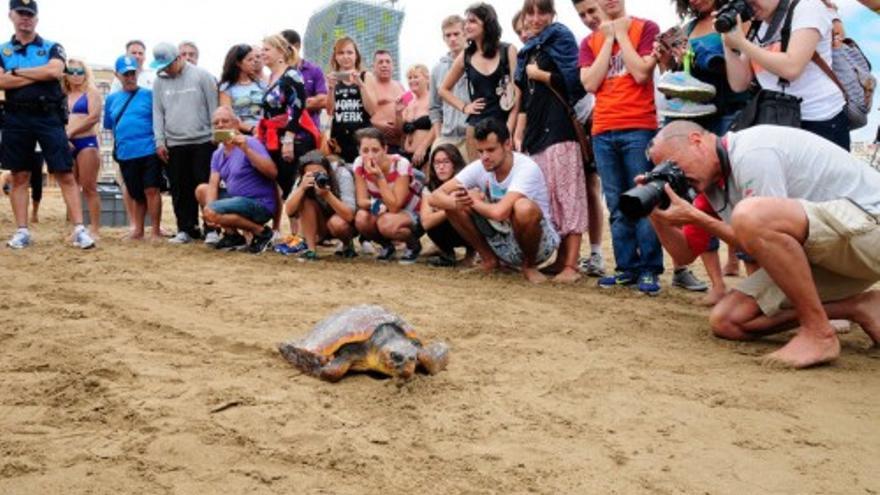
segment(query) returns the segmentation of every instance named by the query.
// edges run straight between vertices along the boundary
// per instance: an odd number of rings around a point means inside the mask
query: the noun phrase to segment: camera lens
[[[664,191],[664,181],[656,180],[630,190],[621,195],[620,200],[619,207],[622,213],[628,218],[632,220],[637,220],[647,216],[658,206],[663,206],[664,202],[668,206],[668,199]]]

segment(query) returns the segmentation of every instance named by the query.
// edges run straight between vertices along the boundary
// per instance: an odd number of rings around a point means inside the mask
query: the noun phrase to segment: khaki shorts
[[[809,233],[804,249],[811,266],[813,276],[820,299],[824,302],[831,302],[849,298],[864,292],[880,280],[880,215],[874,217],[849,200],[844,199],[821,203],[813,203],[801,200],[809,222]],[[792,305],[763,268],[746,279],[735,289],[754,298],[764,314],[771,316]]]

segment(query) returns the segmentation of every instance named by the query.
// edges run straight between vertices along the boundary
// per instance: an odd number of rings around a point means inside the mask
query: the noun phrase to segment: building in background
[[[349,36],[356,41],[363,56],[365,65],[369,65],[375,50],[386,50],[391,53],[395,61],[395,69],[394,78],[400,80],[400,33],[405,13],[394,6],[394,1],[381,3],[358,0],[336,0],[315,12],[310,18],[303,41],[305,58],[321,66],[325,72],[330,71],[329,64],[332,54],[333,45],[336,40],[344,36]]]

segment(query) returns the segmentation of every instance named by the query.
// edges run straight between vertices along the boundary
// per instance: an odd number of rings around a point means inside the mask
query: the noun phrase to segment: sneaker
[[[717,109],[715,105],[710,103],[705,104],[679,99],[670,99],[665,101],[665,105],[661,104],[658,112],[661,116],[669,118],[694,118],[717,114]]]
[[[399,264],[404,265],[410,265],[416,263],[418,259],[422,249],[420,243],[415,242],[412,247],[408,247],[404,252],[403,256],[398,260]]]
[[[633,273],[617,271],[614,275],[602,277],[599,279],[598,284],[600,288],[624,287],[633,285],[637,283],[637,278]]]
[[[376,250],[372,242],[362,239],[360,243],[361,247],[360,251],[362,255],[367,256],[373,256],[377,254]]]
[[[219,241],[214,244],[214,248],[221,251],[231,251],[246,245],[247,242],[244,236],[236,232],[234,233],[224,235]]]
[[[454,253],[442,253],[438,255],[428,258],[427,263],[429,266],[436,267],[455,267],[457,263]]]
[[[350,259],[358,257],[358,253],[355,250],[351,244],[349,244],[342,247],[333,253],[335,256],[340,257],[344,259]]]
[[[292,235],[284,238],[274,245],[274,251],[280,254],[289,256],[290,255],[296,255],[308,249],[308,247],[304,239],[296,235]]]
[[[95,247],[95,242],[84,227],[80,226],[75,230],[74,234],[73,245],[78,248],[85,250]]]
[[[381,250],[376,258],[378,261],[387,262],[393,260],[395,253],[395,248],[393,243],[389,243],[384,246],[383,245]]]
[[[680,268],[674,272],[672,280],[672,285],[689,291],[700,292],[708,291],[708,284],[705,282],[698,279],[689,268]]]
[[[605,267],[604,260],[601,253],[593,253],[588,257],[584,257],[579,260],[579,267],[581,272],[586,275],[592,277],[603,277],[605,274]]]
[[[310,250],[306,250],[298,255],[296,259],[301,262],[308,262],[317,261],[319,258],[318,254],[314,251]]]
[[[14,249],[23,249],[31,245],[31,237],[27,229],[18,229],[7,243],[7,247]]]
[[[706,102],[712,100],[716,95],[716,89],[713,85],[705,83],[682,71],[676,72],[667,72],[662,76],[658,82],[658,91],[670,99],[679,98],[695,102]]]
[[[180,245],[187,244],[193,242],[193,238],[186,232],[180,231],[175,236],[168,240],[169,243],[174,244]]]
[[[204,244],[211,246],[215,246],[220,242],[221,238],[220,234],[215,231],[209,231],[205,236],[204,240]]]
[[[638,282],[637,289],[644,294],[651,296],[655,296],[660,293],[661,289],[658,276],[651,273],[645,273],[640,276]]]
[[[273,236],[273,230],[267,227],[264,227],[263,231],[259,234],[254,235],[252,240],[248,248],[248,252],[255,254],[259,254],[264,252],[270,247]]]

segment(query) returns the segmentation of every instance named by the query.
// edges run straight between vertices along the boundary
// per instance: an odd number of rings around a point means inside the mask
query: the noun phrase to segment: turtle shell
[[[343,346],[347,344],[365,342],[372,336],[376,328],[383,324],[391,323],[400,327],[408,338],[418,341],[414,329],[398,315],[377,305],[360,305],[341,310],[333,314],[316,324],[308,335],[299,340],[290,343],[293,347],[313,353],[326,359],[331,357]]]

